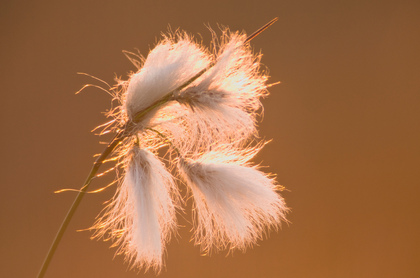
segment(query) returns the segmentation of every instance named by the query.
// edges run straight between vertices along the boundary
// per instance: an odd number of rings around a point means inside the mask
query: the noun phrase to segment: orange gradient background
[[[279,21],[250,43],[264,54],[262,62],[270,70],[271,82],[282,82],[270,89],[271,96],[263,101],[265,112],[260,128],[261,137],[273,140],[255,160],[269,167],[264,170],[278,174],[277,180],[289,190],[282,193],[292,210],[288,217],[291,222],[245,253],[237,252],[201,256],[199,248],[191,242],[190,211],[180,217],[179,235],[168,246],[165,268],[159,277],[304,277],[318,278],[375,277],[420,277],[420,209],[419,204],[420,182],[420,1],[414,1],[136,1],[2,1],[0,5],[1,117],[1,186],[0,205],[1,227],[0,277],[35,277],[62,220],[75,197],[75,192],[53,194],[57,189],[81,187],[94,160],[93,156],[104,148],[98,141],[108,141],[109,137],[99,138],[89,131],[106,120],[102,113],[109,108],[111,98],[100,90],[90,89],[79,95],[73,94],[92,79],[75,73],[86,72],[113,84],[115,75],[124,78],[134,68],[120,51],[138,49],[145,56],[169,25],[173,30],[180,28],[192,34],[201,34],[204,44],[209,44],[210,34],[205,25],[215,28],[219,24],[250,33],[278,15]],[[89,226],[116,189],[112,187],[103,192],[86,196],[71,223],[45,277],[156,277],[151,273],[143,274],[128,270],[121,257],[113,258],[115,250],[107,243],[89,240],[90,231],[76,232]],[[112,175],[93,181],[92,189],[100,188],[113,179]]]

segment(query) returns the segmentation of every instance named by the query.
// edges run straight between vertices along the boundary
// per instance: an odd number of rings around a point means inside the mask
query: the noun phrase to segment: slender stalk
[[[132,120],[132,121],[126,123],[122,129],[115,136],[103,152],[94,163],[90,172],[72,205],[69,210],[59,229],[49,250],[37,277],[42,278],[45,274],[58,246],[75,212],[87,191],[88,187],[106,158],[112,153],[122,140],[129,136],[133,135],[132,131],[139,122],[151,111],[172,100],[174,93],[183,89],[188,86],[216,64],[212,62],[205,68],[199,72],[183,84],[160,99],[145,109],[136,113]],[[279,19],[275,18],[265,25],[249,36],[247,38],[243,43],[247,43],[258,35]],[[169,141],[169,142],[179,154],[179,150],[162,134],[159,131],[151,129],[153,131],[159,134],[163,138]]]
[[[60,227],[52,244],[45,259],[41,269],[37,277],[40,278],[44,277],[47,269],[66,229],[74,214],[87,190],[92,180],[105,159],[116,147],[124,138],[124,131],[120,131],[114,138],[112,141],[94,163],[92,168],[83,186],[80,190],[76,198],[73,203]]]
[[[253,33],[247,37],[245,41],[243,42],[247,43],[253,39],[257,36],[264,31],[278,20],[278,17],[276,17]]]

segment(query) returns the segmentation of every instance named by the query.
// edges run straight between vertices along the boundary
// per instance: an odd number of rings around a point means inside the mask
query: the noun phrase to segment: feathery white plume
[[[229,247],[243,250],[254,243],[271,227],[277,228],[285,219],[285,215],[288,210],[282,197],[275,191],[279,188],[275,185],[275,181],[256,168],[247,165],[246,161],[256,153],[257,149],[249,151],[245,159],[245,150],[238,154],[233,151],[221,152],[210,152],[203,155],[196,161],[180,159],[179,165],[180,171],[192,191],[194,199],[196,216],[195,221],[195,241],[206,251],[210,251],[214,248],[219,249]]]
[[[92,228],[96,230],[93,237],[111,240],[118,249],[117,254],[123,254],[132,267],[161,271],[166,244],[176,228],[176,211],[181,200],[173,178],[164,165],[151,151],[156,153],[162,146],[170,146],[168,153],[177,153],[179,173],[186,181],[192,192],[195,202],[195,241],[206,251],[229,247],[243,250],[257,241],[271,228],[277,228],[285,218],[287,208],[282,197],[276,193],[279,188],[271,177],[247,162],[264,146],[263,142],[252,148],[245,145],[257,137],[256,118],[262,106],[259,99],[267,94],[266,75],[260,71],[260,55],[253,55],[248,42],[277,21],[275,18],[248,36],[225,29],[220,41],[213,35],[213,54],[185,33],[179,32],[164,37],[145,59],[139,56],[140,61],[128,57],[139,70],[126,81],[119,81],[116,87],[109,86],[109,91],[96,85],[87,85],[82,88],[93,86],[108,92],[119,104],[108,111],[107,115],[115,119],[98,127],[103,129],[101,133],[116,132],[114,138],[97,158],[91,171],[68,213],[47,255],[38,277],[43,276],[70,220],[92,181],[103,163],[118,160],[116,168],[121,167],[125,175],[120,183],[114,196]],[[149,150],[140,149],[140,144]]]
[[[273,23],[274,19],[247,38],[244,34],[232,33],[227,29],[223,31],[222,39],[218,40],[213,33],[213,52],[209,51],[191,37],[181,32],[166,36],[150,52],[146,59],[133,63],[140,68],[126,81],[121,81],[114,91],[119,105],[108,113],[115,119],[104,127],[118,133],[106,151],[113,150],[116,158],[125,158],[121,166],[126,174],[101,218],[94,224],[95,236],[114,240],[113,246],[120,246],[117,253],[124,254],[132,267],[161,270],[165,245],[176,228],[175,212],[180,198],[172,177],[163,163],[150,152],[139,148],[138,142],[154,152],[164,146],[169,146],[178,156],[179,174],[185,179],[193,194],[195,207],[195,240],[205,251],[226,248],[243,250],[257,241],[271,228],[279,227],[288,210],[282,197],[276,192],[279,188],[273,179],[247,162],[264,146],[243,147],[258,135],[256,127],[258,113],[263,111],[260,99],[268,94],[266,82],[268,77],[260,68],[261,55],[252,53],[249,41]]]
[[[196,44],[185,34],[179,33],[170,37],[165,37],[149,54],[142,67],[138,72],[134,73],[126,83],[125,109],[127,114],[130,119],[138,112],[148,107],[152,104],[180,86],[200,71],[207,67],[209,63],[209,58],[201,48]]]
[[[249,46],[245,42],[247,36],[236,33],[230,34],[225,29],[220,45],[216,45],[217,40],[213,33],[213,47],[217,53],[214,54],[214,66],[184,90],[175,95],[175,99],[189,106],[192,110],[186,119],[197,124],[196,127],[201,130],[200,134],[205,134],[217,139],[219,141],[235,141],[239,138],[245,141],[251,135],[256,134],[255,121],[256,112],[260,109],[261,105],[259,98],[267,94],[266,85],[267,76],[260,72],[260,55],[254,55]]]
[[[125,177],[118,190],[101,219],[99,219],[94,227],[97,229],[95,237],[102,237],[115,241],[113,246],[119,245],[118,254],[125,254],[126,260],[130,262],[133,267],[143,268],[154,268],[158,273],[163,265],[162,259],[166,244],[176,227],[175,210],[179,199],[177,190],[171,175],[166,169],[163,163],[148,151],[141,149],[134,145],[128,153]]]

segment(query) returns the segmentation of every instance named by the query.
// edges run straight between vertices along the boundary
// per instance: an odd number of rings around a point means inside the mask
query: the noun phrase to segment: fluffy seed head
[[[125,105],[126,112],[130,120],[138,112],[148,107],[155,102],[181,85],[207,66],[209,63],[209,58],[197,44],[193,43],[190,37],[185,34],[179,34],[171,37],[165,37],[149,54],[143,65],[138,72],[134,73],[127,82]]]
[[[195,235],[196,243],[201,245],[203,250],[210,251],[214,248],[221,249],[228,247],[243,250],[257,241],[271,227],[277,228],[285,218],[287,208],[283,199],[276,191],[277,187],[272,179],[255,167],[244,164],[244,157],[227,156],[226,154],[213,152],[201,156],[199,160],[195,161],[181,159],[179,165],[180,170],[192,192],[194,199],[196,216],[195,221]]]
[[[125,177],[116,194],[107,208],[102,218],[99,219],[93,228],[97,229],[95,236],[113,240],[115,246],[119,246],[118,254],[123,254],[133,267],[148,269],[153,268],[158,272],[163,264],[163,255],[165,246],[176,226],[175,210],[178,200],[178,195],[172,177],[167,171],[164,165],[151,153],[134,145],[128,154]]]
[[[231,33],[226,28],[220,40],[213,35],[212,52],[206,49],[184,33],[179,32],[164,37],[149,54],[147,58],[135,63],[139,68],[127,81],[120,81],[116,97],[120,104],[108,114],[117,119],[113,131],[121,132],[122,126],[127,135],[117,149],[125,162],[122,166],[125,175],[115,195],[94,227],[96,236],[114,240],[114,246],[119,246],[118,253],[122,253],[131,264],[139,268],[160,270],[163,264],[163,256],[168,239],[176,227],[175,210],[180,200],[171,175],[166,169],[164,164],[150,152],[139,148],[140,144],[155,152],[163,146],[171,146],[179,156],[178,163],[179,172],[191,190],[194,198],[195,210],[195,240],[205,251],[227,248],[243,250],[257,241],[271,228],[277,228],[285,218],[287,208],[282,197],[276,191],[278,187],[273,179],[248,162],[261,148],[263,144],[250,148],[245,145],[257,137],[257,117],[262,110],[260,99],[267,95],[267,75],[261,71],[260,61],[261,55],[253,53],[244,34]],[[143,117],[138,121],[139,113]]]
[[[199,151],[205,151],[216,142],[221,143],[239,143],[245,141],[253,136],[257,136],[256,123],[256,117],[261,108],[260,98],[267,95],[266,82],[267,76],[260,71],[260,55],[254,55],[248,45],[244,43],[246,37],[237,33],[230,33],[225,29],[221,40],[213,39],[213,45],[214,53],[210,55],[208,51],[202,51],[206,56],[205,60],[213,65],[210,69],[191,84],[180,91],[175,91],[173,97],[181,106],[169,104],[177,108],[172,110],[174,114],[164,107],[160,109],[165,111],[168,119],[172,117],[171,121],[162,121],[154,113],[148,124],[150,126],[154,126],[173,140],[183,152],[188,153]],[[204,49],[200,45],[191,48]],[[190,65],[185,65],[187,71]],[[190,40],[190,44],[196,44]]]

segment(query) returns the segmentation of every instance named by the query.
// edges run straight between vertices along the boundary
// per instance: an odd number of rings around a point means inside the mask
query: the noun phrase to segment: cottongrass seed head
[[[205,252],[210,252],[212,248],[221,249],[227,248],[244,250],[262,237],[267,228],[272,227],[276,229],[285,218],[286,207],[283,199],[275,191],[281,188],[276,185],[275,181],[266,174],[260,171],[254,166],[249,165],[248,162],[256,152],[257,148],[252,152],[241,150],[221,150],[205,153],[195,160],[180,159],[179,166],[182,174],[193,194],[195,205],[195,239]]]
[[[254,54],[249,44],[250,39],[273,23],[275,19],[248,38],[243,34],[223,29],[221,39],[212,31],[213,39],[211,50],[196,42],[192,36],[180,31],[166,35],[150,52],[148,56],[135,62],[139,69],[126,81],[120,81],[118,87],[113,92],[119,103],[111,114],[116,120],[110,130],[117,132],[116,138],[121,141],[116,152],[123,173],[116,192],[93,227],[96,237],[114,241],[112,245],[118,247],[118,254],[123,254],[132,267],[145,270],[152,268],[158,273],[164,264],[165,246],[177,229],[176,212],[180,210],[182,200],[172,174],[179,176],[190,190],[194,201],[194,239],[204,252],[225,249],[231,250],[236,249],[244,250],[258,241],[272,228],[277,229],[282,221],[286,221],[285,215],[288,210],[283,199],[278,192],[280,188],[271,175],[264,173],[250,161],[266,143],[258,142],[257,117],[262,110],[260,99],[268,95],[266,82],[268,77],[260,67],[261,54]],[[164,162],[157,155],[159,149],[165,147],[170,157]]]
[[[134,144],[128,151],[125,163],[125,175],[114,197],[106,209],[104,215],[95,225],[96,236],[115,240],[114,246],[119,246],[118,253],[124,254],[133,267],[148,269],[149,267],[153,268],[158,272],[162,265],[162,259],[165,249],[165,245],[176,228],[175,210],[179,203],[179,197],[172,176],[166,169],[165,165],[151,152],[140,148]]]

